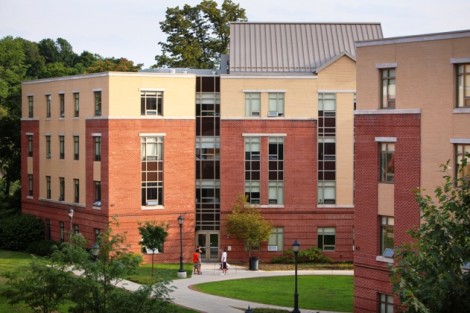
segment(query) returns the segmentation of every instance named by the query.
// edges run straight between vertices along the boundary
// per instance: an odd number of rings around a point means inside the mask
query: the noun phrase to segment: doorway
[[[201,246],[202,252],[201,256],[203,261],[217,261],[219,258],[219,232],[199,231],[197,234],[197,245]]]

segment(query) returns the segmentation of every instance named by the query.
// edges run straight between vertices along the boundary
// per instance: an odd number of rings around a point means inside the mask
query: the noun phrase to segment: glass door
[[[202,261],[217,261],[219,258],[219,233],[217,232],[199,231],[197,234],[197,245],[201,246],[202,252]]]

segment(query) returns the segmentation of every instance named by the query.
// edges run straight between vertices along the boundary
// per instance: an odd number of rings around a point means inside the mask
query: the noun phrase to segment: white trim
[[[139,136],[142,137],[162,137],[166,136],[166,133],[140,133]]]
[[[450,143],[455,144],[470,144],[470,139],[468,138],[451,138],[450,141]]]
[[[458,107],[460,108],[455,108],[453,109],[453,113],[458,114],[469,114],[470,112],[470,108],[468,107]]]
[[[395,68],[397,67],[397,63],[378,63],[380,64],[376,64],[376,69],[380,69]]]
[[[224,120],[228,120],[235,121],[239,120],[252,121],[271,120],[273,120],[273,118],[271,117],[262,117],[254,116],[248,117],[250,116],[246,116],[242,117],[222,117],[219,119]],[[278,120],[289,121],[291,120],[296,121],[316,121],[319,119],[315,118],[294,118],[282,116],[274,120]]]
[[[356,93],[356,90],[352,90],[353,89],[349,90],[318,90],[317,92],[318,94],[323,93]]]
[[[92,93],[93,92],[103,91],[103,88],[96,88],[92,89]]]
[[[393,258],[389,258],[379,255],[380,256],[376,256],[376,261],[381,262],[387,263],[389,264],[393,264],[394,259]]]
[[[421,109],[377,109],[373,110],[356,110],[354,111],[354,115],[372,115],[389,114],[393,115],[394,114],[421,114]]]
[[[375,137],[375,142],[397,142],[397,138],[395,137]]]
[[[470,63],[470,57],[466,57],[468,58],[452,58],[450,59],[450,63],[455,64],[459,64]]]
[[[157,206],[141,206],[141,210],[160,210],[164,209],[164,206],[160,205],[155,205]]]
[[[253,90],[242,90],[242,92],[247,93],[255,93],[253,92],[260,93],[286,93],[286,90],[274,90],[268,89],[266,90],[262,89],[258,90],[257,89]]]
[[[285,137],[288,135],[285,133],[242,133],[242,137]],[[279,205],[275,205],[276,207]]]
[[[317,204],[317,208],[326,209],[353,209],[356,207],[353,205],[347,205],[329,204]]]
[[[25,134],[28,136],[34,136],[34,133],[32,132],[26,132]]]
[[[258,76],[253,74],[254,73],[251,73],[247,75],[237,74],[224,74],[219,77],[222,79],[317,79],[318,77],[313,75],[312,73],[307,73],[304,75],[295,76],[293,75],[291,76],[277,75],[277,73],[273,73],[273,76],[263,75]]]
[[[165,92],[165,89],[163,88],[139,88],[139,91],[143,92],[148,91],[161,92]]]

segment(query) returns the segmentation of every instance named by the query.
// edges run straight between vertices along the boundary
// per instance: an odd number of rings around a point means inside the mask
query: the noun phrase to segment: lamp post
[[[178,222],[180,231],[180,267],[177,275],[178,275],[179,278],[184,278],[186,277],[186,273],[183,268],[183,254],[182,235],[182,226],[184,221],[184,217],[181,215],[179,215],[178,220],[177,218]]]
[[[68,211],[68,215],[70,220],[70,235],[72,234],[73,230],[73,223],[72,225],[73,221],[74,210],[71,206]]]
[[[300,244],[298,241],[299,240],[295,240],[293,244],[294,259],[295,265],[295,283],[294,302],[294,311],[293,309],[292,313],[300,313],[298,305],[298,300],[297,281],[297,261]]]
[[[100,250],[100,248],[98,244],[99,243],[94,243],[91,248],[90,251],[92,255],[93,259],[96,262],[97,261]]]

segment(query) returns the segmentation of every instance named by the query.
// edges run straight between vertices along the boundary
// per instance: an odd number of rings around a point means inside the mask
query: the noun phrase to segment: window
[[[470,144],[458,144],[456,145],[455,146],[455,173],[456,177],[460,179],[464,179],[466,182],[470,182]],[[460,184],[464,183],[461,180]]]
[[[51,176],[46,176],[46,197],[47,199],[51,199]]]
[[[79,234],[80,233],[80,229],[78,224],[73,224],[73,231],[75,235]]]
[[[284,93],[269,93],[268,110],[268,117],[273,117],[284,116]]]
[[[65,117],[65,95],[63,94],[59,94],[60,111],[60,115],[58,115],[62,118]]]
[[[283,232],[283,228],[281,227],[273,227],[272,232],[268,240],[268,251],[283,251],[283,243],[284,239]]]
[[[317,245],[320,250],[327,251],[334,251],[335,249],[335,245],[336,229],[332,227],[317,228],[317,238],[318,242]]]
[[[93,229],[94,237],[94,241],[97,242],[98,238],[101,233],[101,230],[99,228],[95,228]]]
[[[142,176],[142,205],[147,206],[163,205],[163,168],[164,164],[163,155],[163,137],[141,137]]]
[[[393,69],[383,69],[379,72],[381,72],[381,99],[382,97],[381,104],[381,108],[386,109],[391,109],[395,108],[396,90],[396,86],[395,79],[396,75],[396,71],[393,67]]]
[[[33,176],[34,175],[30,174],[28,176],[28,196],[31,197],[33,196]]]
[[[381,216],[380,218],[381,222],[380,231],[380,253],[382,256],[387,249],[387,252],[394,249],[394,217],[385,216]],[[386,257],[390,257],[390,254],[389,256]]]
[[[32,157],[33,155],[33,135],[27,135],[28,147],[28,157]]]
[[[73,136],[74,144],[74,160],[79,160],[79,136]]]
[[[80,199],[80,192],[79,179],[74,179],[74,201],[75,203],[79,203]]]
[[[394,161],[395,147],[395,143],[380,143],[380,182],[385,183],[394,183]]]
[[[94,160],[97,161],[101,161],[101,136],[95,136],[93,137],[94,143]]]
[[[276,204],[280,205],[284,204],[283,197],[283,167],[284,163],[283,161],[284,141],[284,137],[269,137],[269,145],[268,149],[269,153],[268,158],[268,203],[271,204]]]
[[[62,135],[60,135],[59,138],[59,149],[60,159],[64,159],[65,157],[65,137]]]
[[[51,157],[51,136],[49,135],[44,136],[46,137],[46,159],[50,159]]]
[[[470,107],[470,64],[459,64],[457,71],[457,107]]]
[[[28,96],[28,116],[29,118],[33,118],[34,114],[34,97],[32,96]]]
[[[260,204],[260,137],[246,137],[245,140],[245,194],[249,203],[254,204]]]
[[[60,177],[59,180],[59,201],[65,201],[65,182],[64,177]]]
[[[79,101],[79,93],[75,92],[77,93],[73,93],[74,101],[74,117],[79,117],[79,108],[80,110]]]
[[[392,313],[395,311],[394,310],[393,303],[394,305],[393,297],[394,296],[390,295],[379,293],[379,312],[382,313]]]
[[[94,181],[94,201],[93,206],[97,207],[101,207],[101,182],[99,181]]]
[[[196,156],[197,160],[220,160],[220,137],[197,137],[196,140]]]
[[[141,115],[157,115],[162,116],[163,114],[163,92],[161,91],[142,91],[141,94]]]
[[[101,116],[102,112],[102,95],[101,91],[95,91],[94,94],[94,100],[95,116]]]
[[[60,241],[63,242],[65,241],[65,226],[64,222],[60,221],[59,223],[60,235]]]
[[[319,93],[318,98],[318,169],[317,173],[318,179],[318,204],[336,204],[336,117],[336,94],[332,93]]]
[[[246,116],[260,116],[260,93],[258,92],[248,92],[250,93],[245,93]]]
[[[49,118],[51,117],[51,95],[46,95],[46,117]]]

